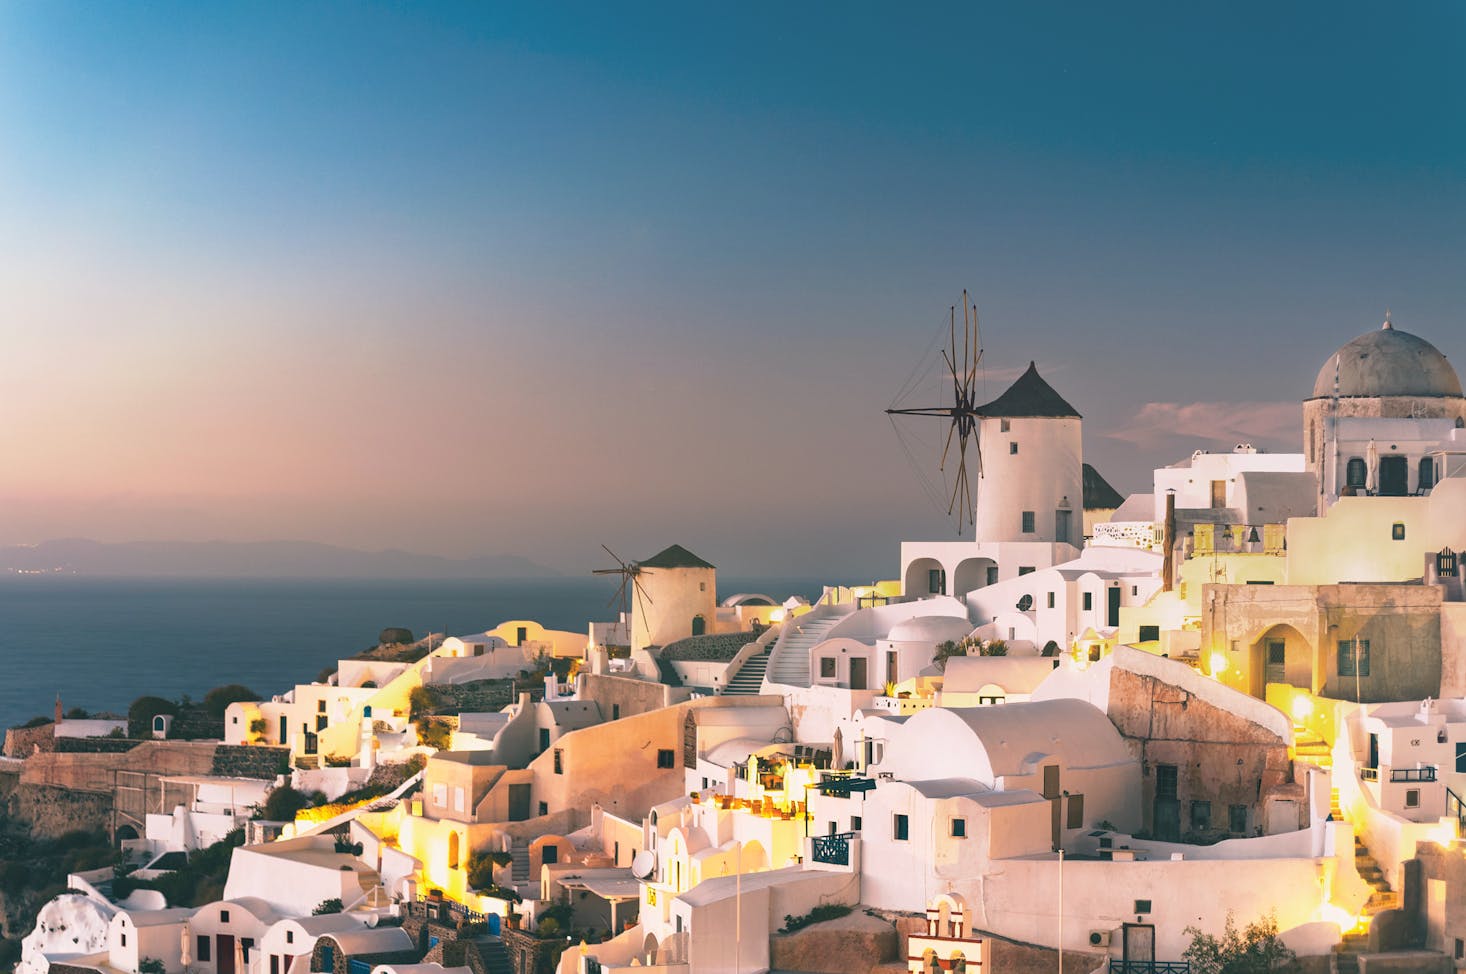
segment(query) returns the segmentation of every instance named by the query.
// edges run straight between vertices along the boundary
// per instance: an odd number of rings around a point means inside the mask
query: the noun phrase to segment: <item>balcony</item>
[[[850,865],[850,844],[854,835],[853,831],[823,836],[811,836],[811,857],[814,862],[845,867]]]
[[[1437,781],[1437,766],[1426,766],[1415,768],[1388,768],[1388,780],[1392,783],[1412,783],[1433,782]],[[1381,768],[1360,768],[1360,780],[1378,783],[1381,779]]]
[[[872,791],[875,786],[875,781],[867,777],[862,777],[825,774],[816,787],[822,795],[841,798],[849,798],[854,793]]]

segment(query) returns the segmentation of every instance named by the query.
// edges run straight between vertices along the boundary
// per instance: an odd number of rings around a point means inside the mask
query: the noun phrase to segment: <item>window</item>
[[[1158,625],[1140,625],[1138,637],[1139,641],[1144,642],[1159,641],[1160,626]]]
[[[1269,665],[1278,666],[1285,665],[1286,659],[1286,643],[1282,640],[1269,640],[1267,643],[1267,661]]]
[[[1010,443],[1010,455],[1016,455],[1018,452],[1018,444],[1014,441]]]
[[[1018,575],[1021,576],[1034,573],[1036,569],[1032,566],[1020,566],[1018,570]]]
[[[1011,428],[1011,423],[1009,419],[1000,419],[1000,432],[1010,432]]]
[[[1422,457],[1418,465],[1418,488],[1421,492],[1432,488],[1434,484],[1434,462],[1432,458],[1428,457]]]
[[[1367,467],[1364,460],[1359,457],[1351,457],[1347,463],[1346,468],[1346,486],[1361,490],[1365,488],[1367,480]]]
[[[1229,806],[1228,823],[1228,831],[1235,834],[1245,834],[1247,830],[1247,805],[1234,804]]]
[[[219,917],[221,924],[228,924],[230,919],[230,914],[228,910],[220,910]]]
[[[1420,793],[1418,789],[1408,789],[1405,793],[1405,806],[1408,808],[1417,808],[1420,804]]]
[[[551,741],[551,734],[549,728],[539,728],[539,750],[541,753],[549,748]]]
[[[930,569],[928,572],[928,590],[930,594],[945,594],[945,569]]]
[[[860,831],[862,826],[862,818],[859,816],[851,816],[851,831]]]
[[[464,786],[455,786],[453,796],[454,800],[453,802],[454,812],[463,813],[466,808],[466,792]]]
[[[317,709],[318,713],[326,713],[326,702],[323,700],[318,700],[318,704]]]
[[[614,720],[619,719],[620,715],[620,704],[612,704],[612,719]]]
[[[1093,592],[1084,592],[1082,598],[1082,606],[1084,611],[1091,611],[1093,607]]]
[[[1084,827],[1084,795],[1072,795],[1068,798],[1066,827],[1070,829],[1079,829]]]
[[[909,820],[907,814],[895,814],[893,825],[893,838],[898,841],[906,841],[909,836]]]
[[[328,717],[324,714],[318,714],[316,718],[316,730],[319,731],[325,729],[328,724]]]
[[[1025,511],[1021,513],[1021,529],[1022,533],[1034,533],[1035,529],[1035,513],[1031,511]]]
[[[1338,641],[1338,672],[1341,677],[1367,677],[1370,673],[1370,644],[1368,640],[1355,639]]]
[[[287,929],[285,937],[287,944],[293,944],[293,931]]]
[[[1392,540],[1400,541],[1405,539],[1405,525],[1401,522],[1395,522],[1392,526]]]
[[[563,753],[562,749],[556,748],[553,753],[553,769],[555,774],[563,774]]]
[[[706,591],[706,582],[699,582],[699,591]]]
[[[836,677],[837,673],[837,660],[833,657],[820,657],[820,677],[823,679],[832,679]]]
[[[1134,901],[1134,914],[1148,914],[1152,912],[1152,903],[1150,899],[1142,900],[1138,899]]]
[[[236,725],[240,722],[238,716],[234,716],[233,718],[232,716],[232,723]]]
[[[1455,746],[1455,750],[1456,756],[1455,765],[1457,773],[1466,773],[1466,742],[1458,742]]]
[[[997,566],[988,566],[986,570],[986,584],[991,585],[996,584],[999,580],[999,571]]]
[[[1211,801],[1192,801],[1191,806],[1191,824],[1194,831],[1203,832],[1211,830]]]
[[[435,783],[432,787],[432,802],[434,805],[446,807],[448,803],[448,788],[446,784],[440,783]]]
[[[1466,942],[1459,938],[1454,939],[1454,955],[1455,959],[1459,960],[1466,956]]]
[[[1177,794],[1177,766],[1168,764],[1158,764],[1156,768],[1156,798],[1175,799]]]
[[[659,749],[657,756],[657,767],[660,769],[670,769],[675,768],[675,752],[671,749]]]
[[[542,864],[554,865],[558,863],[558,847],[553,845],[547,844],[541,848],[541,858]]]
[[[538,816],[544,816],[549,814],[548,808],[548,804],[542,800],[538,804]]]
[[[1056,592],[1048,592],[1046,599],[1046,606],[1049,610],[1055,608],[1056,602]]]
[[[120,936],[120,942],[121,946],[126,947],[127,945],[127,936],[124,932]]]
[[[956,817],[951,820],[950,834],[953,838],[966,838],[966,827],[965,818]]]
[[[211,951],[212,941],[210,937],[205,935],[200,935],[196,937],[196,957],[199,963],[207,963],[211,962]]]

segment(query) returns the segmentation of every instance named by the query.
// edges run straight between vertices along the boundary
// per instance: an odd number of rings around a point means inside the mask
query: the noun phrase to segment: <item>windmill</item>
[[[950,380],[951,400],[946,405],[901,407],[899,402],[923,380],[915,371],[886,413],[900,436],[901,432],[895,423],[895,416],[916,416],[945,418],[950,422],[938,469],[946,477],[954,439],[957,447],[950,491],[946,496],[948,517],[956,513],[958,534],[973,517],[973,490],[968,469],[968,446],[972,444],[978,479],[982,478],[982,464],[978,405],[975,400],[978,369],[983,355],[980,339],[976,306],[969,303],[967,292],[963,290],[964,325],[960,356],[955,321],[955,305],[949,311],[949,346],[940,350],[940,360],[945,366],[944,386]],[[906,450],[914,465],[917,461]]]
[[[631,596],[633,592],[642,618],[646,618],[646,605],[652,604],[651,598],[647,596],[639,579],[642,569],[638,562],[626,562],[605,545],[600,546],[618,563],[618,567],[592,570],[592,575],[619,575],[621,580],[617,591],[608,602],[608,606],[616,604],[619,600],[621,613],[630,627],[630,620],[627,615]],[[632,635],[628,627],[628,639]]]

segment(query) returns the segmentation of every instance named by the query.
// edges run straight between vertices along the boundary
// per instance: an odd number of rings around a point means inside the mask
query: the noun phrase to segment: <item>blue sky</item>
[[[1151,467],[1240,435],[1276,449],[1298,445],[1298,402],[1329,352],[1394,311],[1395,322],[1466,362],[1466,10],[1456,4],[1138,5],[886,6],[148,4],[13,3],[0,7],[0,330],[10,357],[12,414],[0,446],[23,461],[0,474],[0,544],[55,536],[297,538],[458,554],[517,550],[573,571],[594,562],[599,542],[648,554],[675,540],[738,573],[890,573],[900,538],[947,536],[881,413],[965,286],[981,309],[991,394],[1031,358],[1086,417],[1086,456],[1123,491],[1144,487]]]

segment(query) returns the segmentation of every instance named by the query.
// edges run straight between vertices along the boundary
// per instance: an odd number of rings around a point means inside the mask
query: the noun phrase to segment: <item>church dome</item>
[[[1335,395],[1335,382],[1337,374],[1337,395],[1341,397],[1461,397],[1463,393],[1459,377],[1444,355],[1428,342],[1416,336],[1394,329],[1388,319],[1381,328],[1350,341],[1325,361],[1318,374],[1313,391],[1313,398],[1329,398]]]

